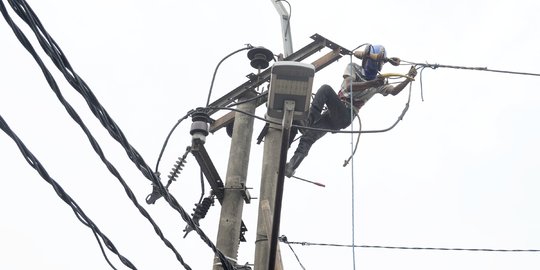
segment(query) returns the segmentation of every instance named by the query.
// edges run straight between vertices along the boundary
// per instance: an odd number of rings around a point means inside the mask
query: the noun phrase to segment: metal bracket
[[[297,61],[299,62],[305,59],[326,47],[331,49],[332,51],[319,58],[312,63],[315,67],[316,72],[321,70],[325,67],[338,60],[344,55],[351,55],[351,51],[329,40],[318,34],[311,35],[312,42],[283,59],[285,61]],[[249,91],[254,91],[254,89],[264,83],[269,82],[271,73],[271,68],[267,68],[258,75],[252,74],[248,75],[249,80],[215,101],[209,105],[210,108],[215,107],[224,107],[232,103],[246,92]],[[209,131],[213,133],[234,120],[234,113],[229,113],[211,124]],[[268,97],[268,89],[260,94],[265,95],[258,99],[257,105],[259,106],[265,103]],[[211,109],[207,112],[210,115],[218,111],[218,109]]]
[[[197,140],[193,140],[191,149],[191,153],[193,154],[200,166],[204,175],[212,189],[213,193],[221,204],[223,203],[224,191],[224,186],[223,182],[220,177],[204,146],[204,142]],[[241,222],[240,237],[240,242],[246,242],[245,235],[247,229],[243,221]]]

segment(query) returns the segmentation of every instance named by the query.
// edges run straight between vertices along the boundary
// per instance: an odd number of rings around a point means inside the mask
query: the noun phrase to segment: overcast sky
[[[352,244],[353,202],[355,244],[403,247],[491,249],[540,249],[540,218],[538,214],[540,183],[540,121],[540,77],[441,68],[423,70],[423,102],[419,81],[413,82],[410,108],[402,122],[388,133],[363,134],[352,166],[341,166],[351,153],[351,135],[330,133],[317,142],[295,175],[327,185],[323,188],[293,179],[286,179],[280,233],[292,241],[326,244]],[[205,105],[215,65],[226,55],[249,44],[266,47],[276,54],[283,53],[280,19],[270,0],[208,1],[103,1],[53,1],[28,1],[52,37],[56,40],[65,55],[149,166],[154,168],[161,147],[172,126],[191,109]],[[294,51],[312,42],[310,36],[316,33],[350,50],[364,43],[383,44],[390,55],[409,61],[540,73],[539,2],[534,0],[422,1],[326,1],[290,0],[292,11],[291,26]],[[4,19],[0,23],[0,113],[49,173],[138,269],[184,269],[171,251],[161,241],[149,223],[130,202],[118,180],[108,172],[83,133],[60,104],[32,57],[21,45]],[[0,132],[0,161],[2,192],[0,199],[0,269],[109,269],[91,230],[84,226],[44,180],[29,166],[11,139]],[[143,202],[152,186],[129,159],[124,151],[93,116],[83,98],[69,86],[44,53],[40,53],[67,98],[101,145],[105,154],[185,260],[194,269],[211,269],[213,252],[194,232],[183,239],[185,222],[163,199],[151,206]],[[380,249],[356,248],[356,268],[370,270],[412,269],[421,270],[489,269],[494,270],[531,270],[540,268],[540,253]],[[352,248],[292,245],[305,269],[354,269]],[[391,127],[405,106],[408,90],[395,97],[375,96],[360,112],[364,131]],[[246,81],[246,74],[258,72],[251,67],[244,51],[224,61],[217,74],[211,100],[217,99]],[[185,168],[169,190],[190,214],[201,193],[198,164],[191,155]],[[188,118],[173,134],[159,167],[164,179],[191,141]],[[258,199],[243,208],[247,242],[240,244],[238,263],[254,262]],[[263,145],[254,141],[265,123],[256,119],[247,182],[254,197],[259,197]],[[223,129],[208,137],[206,147],[222,178],[225,179],[230,141]],[[349,57],[344,57],[316,74],[313,92],[323,83],[338,89]],[[215,244],[221,206],[214,205],[200,226]],[[290,248],[282,244],[281,251],[286,269],[302,269]],[[17,17],[16,22],[41,52],[30,29]],[[383,72],[407,73],[409,66],[385,66]],[[126,269],[112,252],[107,255],[118,269]],[[266,108],[261,105],[255,114],[263,116]]]

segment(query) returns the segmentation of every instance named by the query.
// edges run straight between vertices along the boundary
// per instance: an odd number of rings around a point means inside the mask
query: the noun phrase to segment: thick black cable
[[[234,107],[242,104],[251,102],[259,99],[268,95],[268,92],[266,92],[259,95],[257,95],[251,98],[247,99],[234,103],[227,105],[227,107]]]
[[[200,228],[194,227],[194,223],[190,217],[163,185],[157,176],[145,162],[143,158],[139,154],[129,143],[122,132],[99,102],[87,85],[73,70],[68,61],[61,51],[59,47],[55,42],[48,34],[39,21],[31,9],[24,0],[8,0],[18,15],[31,27],[43,48],[51,58],[57,67],[64,75],[68,81],[85,99],[91,110],[109,132],[109,134],[123,146],[129,157],[146,178],[150,180],[153,184],[165,198],[171,207],[179,212],[184,221],[194,228],[201,238],[213,251],[220,260],[226,270],[235,268],[226,257],[217,248]],[[177,252],[173,250],[181,263],[183,261]],[[175,248],[171,245],[166,245],[172,249]],[[45,76],[49,79],[53,76]],[[183,263],[184,267],[188,266]],[[20,3],[20,6],[15,5]]]
[[[106,255],[106,254],[100,239],[98,235],[94,230],[93,233],[99,245],[99,247],[106,261],[113,270],[117,270],[116,268],[109,259]]]
[[[387,249],[412,250],[425,250],[448,251],[454,251],[491,252],[540,252],[540,249],[500,249],[478,248],[455,248],[433,247],[416,247],[394,246],[370,245],[348,245],[344,244],[324,243],[300,242],[296,242],[288,241],[287,238],[282,236],[279,241],[292,245],[315,246],[340,247],[346,247],[348,248],[353,247],[364,248]]]
[[[224,57],[217,65],[214,71],[207,99],[206,106],[208,106],[210,102],[211,95],[217,72],[217,71],[219,67],[226,59],[235,54],[242,51],[253,48],[254,47],[250,44],[246,44],[246,47],[236,50]]]
[[[201,194],[199,199],[198,204],[201,204],[205,194],[205,184],[203,171],[204,170],[200,169],[200,174],[201,190]]]
[[[147,212],[138,202],[134,194],[115,168],[106,158],[101,148],[88,129],[77,113],[70,104],[66,101],[61,93],[59,88],[51,73],[48,70],[41,59],[37,54],[26,37],[10,18],[6,10],[5,14],[3,11],[4,16],[21,42],[34,58],[40,67],[48,81],[50,86],[66,109],[68,113],[83,130],[95,151],[110,171],[119,181],[124,188],[128,197],[129,197],[139,211],[152,225],[156,233],[165,244],[168,247],[174,252],[179,262],[187,269],[192,269],[184,261],[182,257],[174,247],[171,242],[164,237],[161,230]]]
[[[215,254],[220,260],[224,269],[227,270],[231,270],[236,269],[231,263],[227,257],[220,251],[217,248],[200,228],[193,220],[187,212],[183,209],[172,195],[165,190],[161,189],[161,192],[163,192],[164,199],[171,205],[171,207],[179,212],[182,218],[193,230],[197,232],[201,239],[213,250]]]
[[[368,45],[370,43],[364,43],[358,46],[349,52],[351,52],[352,55],[354,52],[355,51],[361,47],[364,46]]]
[[[103,249],[100,239],[101,239],[108,249],[118,256],[122,263],[131,269],[137,269],[128,259],[121,255],[114,245],[105,234],[102,233],[98,227],[84,212],[78,205],[50,175],[39,161],[11,129],[0,114],[0,127],[17,145],[23,156],[33,169],[34,168],[44,180],[50,184],[61,199],[72,208],[76,216],[83,224],[91,229],[95,235],[103,255],[110,266],[114,269],[116,269],[109,260]],[[0,10],[3,14],[6,11],[3,2],[0,0]]]
[[[292,127],[300,128],[302,129],[319,131],[335,133],[351,134],[351,133],[355,134],[372,133],[381,133],[386,132],[394,128],[403,118],[409,107],[409,103],[408,101],[402,112],[396,121],[389,127],[385,129],[378,130],[352,131],[341,130],[327,129],[308,127],[309,126],[295,125],[293,123]],[[216,107],[208,107],[216,110],[228,110],[238,112],[268,123],[279,125],[282,123],[275,121],[269,120],[251,113],[240,110],[235,108],[224,107],[220,107],[214,106]]]
[[[48,34],[39,21],[31,9],[24,0],[8,0],[13,6],[17,13],[31,28],[36,35],[42,47],[57,67],[64,75],[69,83],[84,97],[92,112],[108,130],[111,136],[121,143],[126,150],[129,157],[143,173],[146,177],[152,177],[153,172],[141,164],[142,158],[139,154],[127,141],[123,133],[102,106],[86,84],[74,71],[59,47],[55,42]],[[17,6],[17,3],[23,7]]]
[[[159,165],[167,145],[171,137],[175,130],[181,122],[188,118],[194,111],[195,110],[190,110],[185,116],[178,120],[174,126],[172,127],[167,136],[161,149],[158,157],[157,160],[155,168],[155,173],[159,175]],[[261,94],[247,100],[231,104],[227,107],[237,106],[237,105],[253,101],[263,97],[267,95],[267,93],[265,94]],[[205,195],[203,193],[203,195],[201,198]]]
[[[170,138],[180,123],[181,123],[191,115],[194,111],[195,110],[190,110],[186,115],[179,119],[171,129],[168,134],[163,144],[158,157],[157,160],[155,167],[155,173],[159,175],[159,165]],[[227,107],[237,106],[237,105],[253,101],[263,97],[267,95],[267,93],[265,94],[261,94],[247,100],[231,104]],[[214,76],[215,78],[215,73]],[[212,84],[213,86],[213,81]]]
[[[159,171],[159,165],[163,155],[166,147],[169,141],[171,136],[175,130],[179,125],[181,122],[188,118],[193,111],[192,109],[191,111],[187,113],[184,117],[180,118],[172,128],[168,134],[161,149],[158,157],[157,160],[155,168],[155,173],[157,174]]]

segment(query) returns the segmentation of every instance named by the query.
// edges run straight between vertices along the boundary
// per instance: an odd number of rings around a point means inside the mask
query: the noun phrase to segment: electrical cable
[[[163,155],[165,149],[172,134],[181,122],[189,117],[194,110],[190,110],[186,115],[177,121],[177,122],[170,131],[167,136],[161,149],[156,163],[155,170],[155,174],[159,174],[159,165]],[[211,82],[210,88],[208,94],[206,107],[210,104],[210,99],[214,84],[217,73],[220,66],[226,59],[235,54],[242,51],[253,48],[252,44],[246,44],[246,47],[236,50],[226,56],[222,59],[220,61],[215,68]],[[258,95],[250,99],[240,102],[231,104],[228,106],[234,106],[252,101],[260,98],[268,94]],[[201,170],[201,178],[202,192],[200,200],[204,197],[204,181]],[[148,196],[147,201],[148,203]]]
[[[350,55],[352,56],[354,52],[355,51],[360,48],[369,44],[370,43],[364,43],[358,46],[349,52],[351,53]]]
[[[268,95],[268,92],[266,92],[259,95],[255,95],[257,96],[248,99],[227,105],[227,107],[232,107],[237,106],[242,104],[251,102],[266,96]]]
[[[201,190],[201,194],[198,202],[200,205],[204,197],[205,193],[205,186],[203,170],[201,168],[200,170],[200,174]]]
[[[57,44],[48,34],[39,21],[33,11],[24,0],[8,0],[17,14],[27,23],[36,35],[40,43],[57,67],[64,75],[69,82],[86,100],[91,110],[109,132],[109,134],[123,146],[129,157],[143,174],[147,178],[155,185],[156,185],[171,207],[179,212],[184,221],[194,228],[204,242],[211,248],[222,263],[226,270],[235,269],[231,263],[215,246],[202,230],[195,226],[190,217],[170,193],[166,189],[140,155],[129,143],[122,132],[99,102],[87,85],[73,70]],[[4,7],[2,13],[4,17],[13,30],[18,39],[33,56],[40,66],[51,87],[72,118],[78,123],[85,132],[95,150],[109,169],[120,181],[124,185],[123,181],[116,170],[104,157],[99,146],[77,114],[71,106],[65,100],[59,90],[54,79],[39,57],[26,37],[11,19]],[[154,228],[156,232],[166,244],[175,254],[177,258],[186,269],[191,269],[183,260],[180,255],[168,240],[165,239],[156,225]],[[154,225],[153,221],[148,214],[137,202],[131,190],[125,185],[124,187],[130,198],[138,207],[140,212]]]
[[[155,168],[155,173],[157,174],[159,171],[159,165],[165,150],[165,149],[172,134],[175,130],[180,124],[183,121],[189,117],[194,110],[190,110],[184,117],[180,118],[172,128],[168,134],[161,149],[158,157],[157,160]]]
[[[149,214],[138,202],[134,194],[127,184],[120,175],[116,168],[107,160],[100,146],[75,110],[63,96],[53,77],[26,37],[10,18],[2,2],[2,13],[23,45],[34,58],[40,67],[46,78],[51,88],[55,93],[61,103],[72,118],[82,129],[90,142],[92,147],[111,173],[117,178],[124,189],[128,197],[139,211],[152,225],[156,233],[162,240],[175,254],[180,263],[187,269],[191,269],[183,260],[180,254],[176,250],[170,241],[165,238],[161,230]],[[24,10],[31,13],[31,10],[28,6],[24,6]],[[8,0],[11,1],[18,1],[16,0]]]
[[[108,264],[113,270],[117,270],[117,269],[112,263],[107,256],[100,239],[98,235],[94,230],[93,233],[99,245],[100,250],[105,259]]]
[[[287,241],[287,237],[283,235],[279,237],[279,240],[282,242],[286,243],[289,247],[293,253],[299,264],[302,269],[305,270],[305,268],[301,262],[298,256],[292,247],[292,245],[288,244]]]
[[[410,106],[408,102],[405,107],[400,116],[391,126],[385,129],[375,130],[369,130],[361,131],[363,130],[355,131],[337,130],[331,129],[327,129],[308,127],[309,126],[295,125],[293,123],[292,127],[300,128],[302,129],[319,131],[335,133],[351,134],[376,133],[381,133],[386,132],[392,129],[402,120],[404,115]],[[281,123],[276,121],[269,120],[251,113],[239,110],[234,108],[224,107],[213,106],[207,108],[217,110],[228,110],[238,112],[252,117],[259,120],[272,124],[281,125]]]
[[[251,49],[254,47],[250,44],[245,44],[246,47],[236,50],[224,57],[217,65],[214,71],[207,99],[206,106],[207,108],[210,103],[210,99],[214,83],[217,72],[218,69],[222,62],[231,56],[235,54],[244,50]]]
[[[70,65],[68,61],[57,44],[48,34],[39,21],[39,20],[24,0],[9,0],[13,8],[17,13],[30,27],[35,34],[43,48],[57,67],[63,74],[71,85],[84,97],[92,112],[98,119],[103,126],[108,130],[110,135],[122,145],[127,152],[128,156],[148,179],[155,180],[156,177],[140,155],[129,143],[120,129],[112,119],[105,109],[101,105],[86,83],[75,72]],[[24,45],[24,43],[19,36],[23,33],[19,29],[16,34]],[[26,44],[31,46],[25,36]],[[26,48],[33,51],[33,48]]]
[[[360,134],[358,134],[354,148],[354,150],[352,152],[351,156],[349,156],[349,158],[344,161],[343,167],[346,167],[352,159],[356,152],[358,148],[360,138]],[[359,129],[357,130],[361,130],[361,120],[359,116],[357,114],[356,118],[358,119]]]
[[[514,71],[500,70],[490,69],[486,67],[473,67],[461,66],[449,65],[437,64],[423,63],[419,63],[403,60],[400,61],[408,64],[420,66],[427,67],[434,69],[441,68],[447,68],[458,69],[471,70],[486,71],[491,72],[504,73],[518,75],[539,76],[540,76],[540,74],[538,73],[520,72]]]
[[[540,249],[500,249],[478,248],[455,248],[433,247],[416,247],[394,246],[368,245],[357,245],[354,247],[363,248],[390,249],[409,250],[426,250],[449,251],[454,251],[489,252],[540,252]],[[324,243],[300,242],[295,242],[287,241],[287,238],[280,237],[280,241],[291,245],[314,246],[340,247],[351,247],[351,245],[342,244]]]
[[[420,72],[420,90],[422,103],[424,101],[423,88],[423,72],[425,68],[426,67],[421,67]]]
[[[109,260],[102,246],[101,241],[105,244],[108,249],[118,256],[122,263],[131,269],[137,269],[128,259],[121,255],[109,238],[99,230],[98,226],[89,218],[79,206],[49,174],[39,161],[11,129],[0,114],[0,127],[16,144],[23,156],[33,169],[34,168],[44,180],[50,184],[61,199],[72,208],[76,216],[83,224],[91,229],[95,235],[103,255],[110,266],[114,269],[116,269]],[[3,2],[0,0],[0,10],[3,14],[5,10]]]

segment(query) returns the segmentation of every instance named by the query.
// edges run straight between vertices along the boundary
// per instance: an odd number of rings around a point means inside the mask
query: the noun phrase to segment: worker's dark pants
[[[308,126],[314,128],[338,130],[348,127],[351,122],[351,111],[350,107],[340,100],[335,91],[328,85],[322,85],[318,90],[311,104],[308,122]],[[306,157],[313,143],[325,135],[326,131],[320,131],[305,129],[295,153],[303,154]],[[321,114],[325,104],[327,106],[328,110]]]

